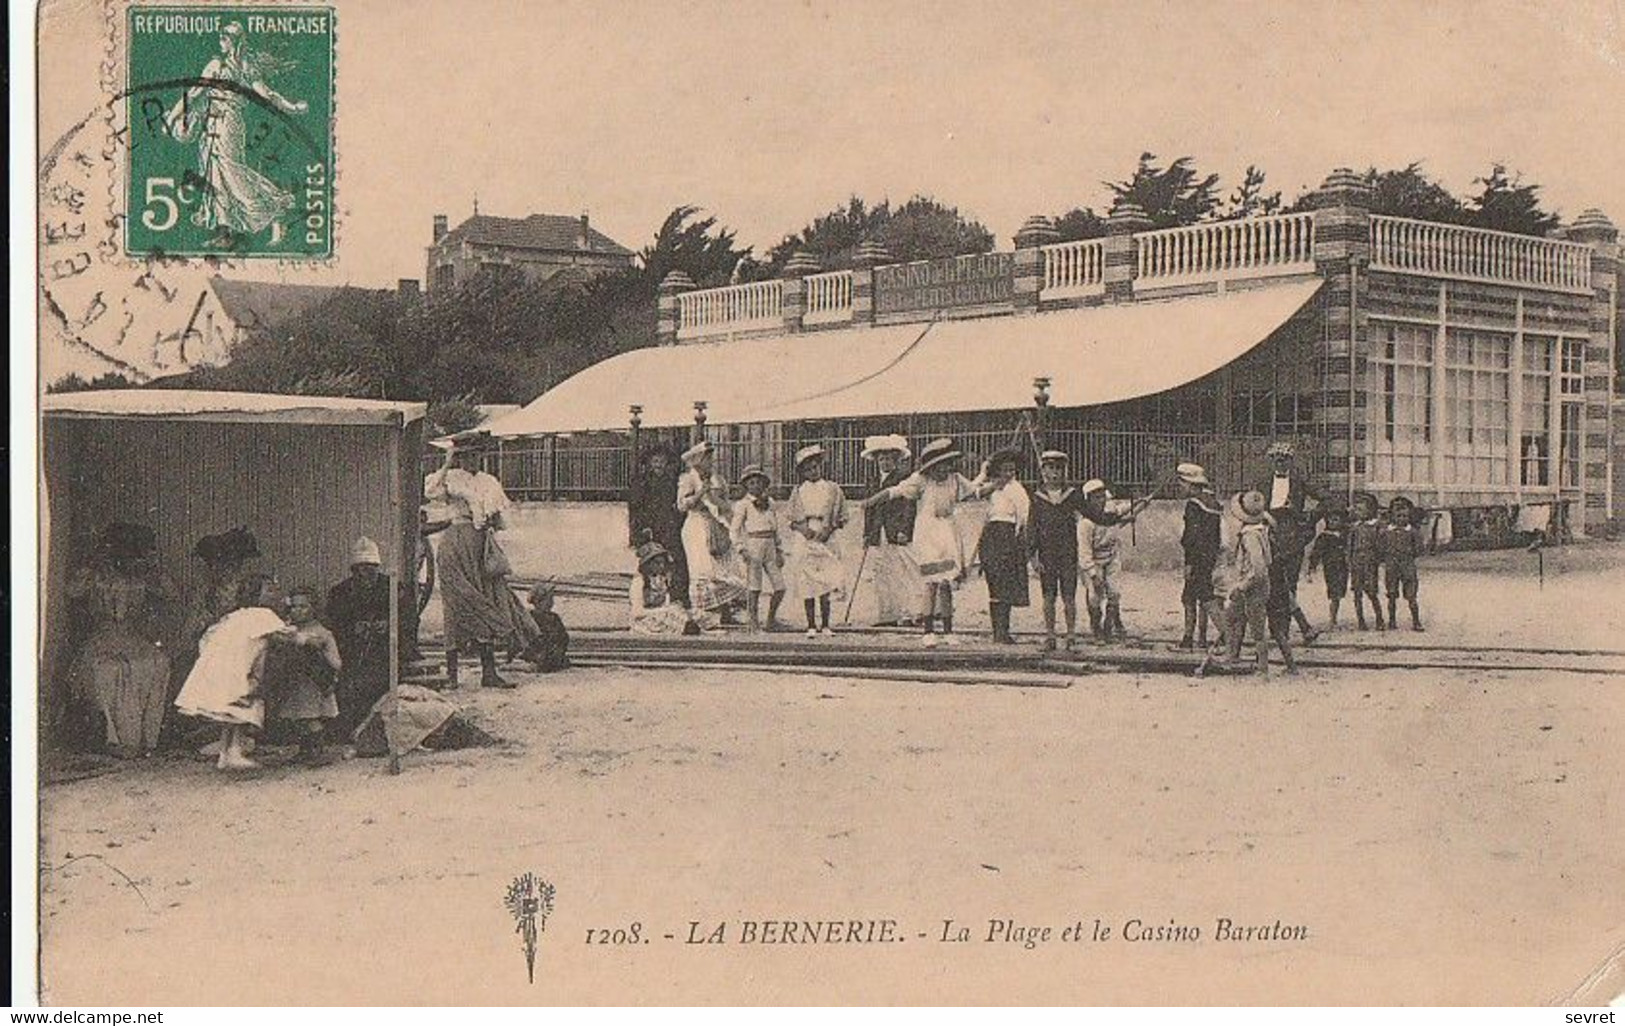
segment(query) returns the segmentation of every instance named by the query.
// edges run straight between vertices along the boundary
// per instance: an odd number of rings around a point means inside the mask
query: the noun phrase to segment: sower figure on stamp
[[[228,246],[234,234],[254,235],[270,227],[272,246],[281,241],[284,229],[280,218],[295,206],[294,195],[251,166],[247,152],[250,146],[249,112],[252,101],[239,91],[216,85],[191,86],[165,116],[172,135],[180,142],[198,141],[198,174],[205,186],[199,206],[192,216],[195,224],[218,233],[211,244]],[[276,60],[248,48],[241,23],[229,22],[222,28],[219,40],[220,54],[203,69],[200,78],[242,86],[287,115],[302,114],[309,108],[304,101],[289,101],[265,84],[264,77]]]

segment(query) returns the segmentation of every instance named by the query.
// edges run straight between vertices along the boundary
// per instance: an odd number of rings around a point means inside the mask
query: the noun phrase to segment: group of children
[[[1239,493],[1222,509],[1202,469],[1194,464],[1181,464],[1178,473],[1187,495],[1182,543],[1185,555],[1185,633],[1178,647],[1207,649],[1209,620],[1218,623],[1218,637],[1197,672],[1199,676],[1239,658],[1244,637],[1253,636],[1257,671],[1268,677],[1270,642],[1279,648],[1288,673],[1297,673],[1290,632],[1296,622],[1309,643],[1321,632],[1311,629],[1297,602],[1297,578],[1307,548],[1309,573],[1321,571],[1329,604],[1329,627],[1336,628],[1341,602],[1353,585],[1359,630],[1368,630],[1363,601],[1369,597],[1377,631],[1397,626],[1397,600],[1403,595],[1409,606],[1412,630],[1422,631],[1416,559],[1424,548],[1412,501],[1401,496],[1393,500],[1384,520],[1375,497],[1363,492],[1355,496],[1355,523],[1341,504],[1328,501],[1309,516],[1296,516],[1284,509],[1273,513],[1262,490]],[[1384,621],[1379,594],[1379,576],[1386,585],[1389,615]],[[1324,528],[1316,532],[1316,522],[1324,519]]]
[[[1037,575],[1043,608],[1044,650],[1075,649],[1079,637],[1078,590],[1082,584],[1092,638],[1098,642],[1125,635],[1120,582],[1122,535],[1150,500],[1118,500],[1102,480],[1070,484],[1067,454],[1053,449],[1040,453],[1040,481],[1031,491],[1018,480],[1022,454],[1012,448],[992,454],[973,479],[961,473],[965,455],[949,438],[924,445],[909,473],[896,468],[913,455],[896,435],[870,438],[863,453],[882,469],[881,487],[857,505],[866,517],[865,545],[881,550],[875,562],[885,573],[907,576],[919,590],[924,645],[954,644],[954,592],[978,562],[987,584],[993,641],[1010,645],[1012,610],[1029,605],[1029,576]],[[1182,529],[1184,630],[1178,648],[1208,649],[1210,632],[1217,643],[1203,669],[1239,656],[1244,637],[1254,636],[1260,667],[1267,671],[1270,642],[1279,647],[1289,670],[1295,670],[1290,633],[1295,622],[1309,642],[1317,636],[1297,602],[1297,584],[1307,551],[1309,570],[1323,573],[1333,627],[1351,583],[1360,628],[1367,629],[1364,600],[1369,598],[1378,630],[1395,623],[1399,597],[1409,603],[1413,629],[1422,630],[1417,594],[1416,557],[1423,547],[1410,500],[1395,499],[1383,518],[1372,495],[1356,496],[1354,523],[1342,505],[1317,493],[1292,471],[1290,446],[1271,447],[1275,478],[1222,503],[1202,466],[1181,463],[1175,472],[1186,497]],[[826,451],[813,444],[797,451],[794,463],[800,480],[782,506],[769,495],[773,479],[762,466],[747,466],[739,478],[746,494],[726,513],[728,539],[746,585],[746,608],[751,630],[778,630],[781,605],[792,583],[803,600],[808,638],[831,634],[831,607],[847,583],[835,535],[847,522],[842,488],[826,478]],[[701,633],[719,626],[717,616],[683,606],[671,587],[674,554],[648,540],[637,548],[639,572],[632,587],[633,630],[644,633]],[[988,515],[974,553],[967,552],[954,519],[956,508],[968,499],[987,499]],[[1389,609],[1383,617],[1378,581],[1386,582]],[[1305,491],[1321,503],[1305,513]]]

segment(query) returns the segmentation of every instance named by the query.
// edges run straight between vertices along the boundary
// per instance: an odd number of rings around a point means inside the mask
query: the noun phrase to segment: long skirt
[[[990,521],[984,527],[979,547],[979,552],[990,600],[1014,606],[1027,606],[1029,602],[1029,586],[1026,557],[1015,524],[1005,521]]]
[[[164,650],[130,632],[106,629],[92,636],[70,666],[71,695],[89,715],[90,727],[97,735],[87,739],[114,751],[131,754],[155,751],[168,700],[170,661]]]
[[[925,611],[924,583],[909,546],[883,541],[871,553],[877,604],[877,623],[894,623],[922,615]]]
[[[521,603],[509,588],[506,575],[490,575],[485,570],[486,534],[465,520],[454,523],[441,533],[437,554],[438,577],[445,609],[447,646],[455,651],[479,645],[508,643],[522,646],[535,632]]]
[[[958,530],[952,517],[940,517],[923,515],[916,518],[914,535],[909,549],[924,583],[957,583],[965,567],[965,559]]]
[[[685,521],[682,532],[683,548],[687,563],[691,604],[693,609],[718,611],[744,601],[747,595],[743,563],[739,554],[730,544],[722,555],[713,555],[711,548],[711,530],[709,518],[692,513]]]

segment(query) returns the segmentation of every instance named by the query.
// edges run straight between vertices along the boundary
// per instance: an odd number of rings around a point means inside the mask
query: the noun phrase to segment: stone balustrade
[[[801,322],[805,325],[813,325],[849,322],[853,315],[853,276],[851,270],[842,270],[809,275],[805,278],[806,292],[806,311]]]
[[[1584,244],[1374,214],[1371,218],[1372,269],[1492,283],[1516,285],[1582,294],[1591,293],[1591,248]]]
[[[677,338],[687,339],[779,328],[782,324],[783,296],[783,281],[770,280],[688,292],[678,295]]]
[[[1137,278],[1161,286],[1314,272],[1314,213],[1305,212],[1240,220],[1213,222],[1135,234]]]
[[[1088,239],[1057,243],[1041,247],[1042,277],[1039,300],[1067,299],[1105,294],[1104,271],[1105,239]]]
[[[954,287],[968,296],[997,293],[1020,314],[1084,303],[1132,301],[1136,293],[1175,288],[1220,289],[1226,282],[1317,273],[1317,238],[1333,248],[1355,238],[1369,248],[1369,266],[1375,270],[1590,295],[1593,249],[1584,242],[1547,239],[1366,213],[1357,177],[1340,171],[1322,189],[1317,210],[1145,231],[1125,216],[1114,237],[1046,243],[1025,226],[1017,242],[1029,256],[1012,262],[1009,253],[984,254],[975,268],[982,279],[992,272],[999,280]],[[818,264],[806,253],[785,278],[695,291],[686,278],[666,285],[662,302],[674,304],[661,329],[665,341],[682,341],[819,327],[930,319],[934,314],[915,303],[893,310],[899,265],[885,260],[884,251],[864,249],[855,269],[812,273]],[[919,263],[922,281],[939,272],[958,284],[962,264],[974,256]],[[936,289],[954,302],[959,291]]]

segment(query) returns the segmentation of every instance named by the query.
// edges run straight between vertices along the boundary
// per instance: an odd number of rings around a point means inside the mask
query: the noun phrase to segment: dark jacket
[[[1066,486],[1059,501],[1053,501],[1047,497],[1042,486],[1034,486],[1031,490],[1031,520],[1029,534],[1030,551],[1038,554],[1040,560],[1046,568],[1058,569],[1069,564],[1076,567],[1079,557],[1078,518],[1085,514],[1082,494],[1075,488]]]
[[[1181,544],[1186,565],[1211,568],[1216,564],[1221,542],[1221,521],[1222,511],[1215,506],[1211,506],[1195,497],[1190,497],[1185,504]]]
[[[866,547],[878,546],[883,539],[895,545],[905,545],[911,542],[917,505],[915,501],[905,498],[893,498],[864,511],[864,543]],[[876,490],[878,492],[899,484],[911,475],[899,468],[884,476]]]
[[[684,514],[677,509],[678,475],[673,467],[657,478],[645,468],[633,479],[628,502],[629,542],[634,546],[645,540],[658,541],[669,549],[680,535]],[[647,539],[641,537],[645,531],[649,534]]]

